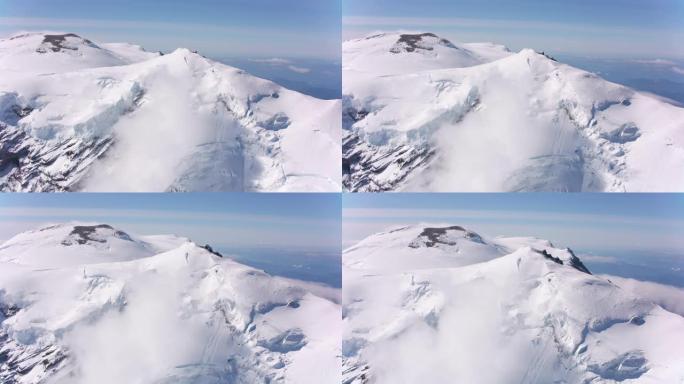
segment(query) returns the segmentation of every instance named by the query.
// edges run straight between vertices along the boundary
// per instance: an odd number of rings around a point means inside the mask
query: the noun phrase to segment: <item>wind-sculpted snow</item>
[[[351,191],[677,191],[684,189],[684,109],[662,100],[604,80],[593,74],[570,67],[529,49],[514,53],[493,44],[453,44],[433,34],[403,34],[389,33],[343,42],[343,127],[346,131],[343,155],[344,188]]]
[[[0,247],[0,381],[4,383],[318,383],[340,383],[340,321],[339,290],[298,281],[274,277],[221,256],[209,246],[199,246],[186,239],[173,236],[137,236],[105,224],[60,224],[17,235]]]
[[[340,102],[319,100],[287,89],[234,68],[217,63],[185,49],[179,49],[167,55],[150,54],[138,47],[124,44],[96,44],[74,35],[33,33],[0,40],[1,66],[9,76],[0,77],[0,190],[11,191],[332,191],[340,190]],[[30,49],[45,38],[51,46],[71,48],[47,49],[42,53]],[[10,70],[18,62],[24,63]]]
[[[684,367],[680,362],[684,347],[676,341],[684,337],[684,318],[652,301],[653,294],[642,298],[636,289],[625,289],[605,278],[593,275],[571,249],[557,248],[548,241],[532,238],[493,238],[459,226],[417,225],[397,228],[371,236],[343,252],[343,383],[353,384],[434,382],[523,383],[674,383],[684,377]],[[659,297],[658,302],[673,302]],[[661,289],[660,296],[669,292]]]

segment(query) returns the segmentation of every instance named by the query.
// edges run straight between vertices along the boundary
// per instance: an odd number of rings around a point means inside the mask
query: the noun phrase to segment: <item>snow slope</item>
[[[397,228],[371,236],[343,252],[343,371],[343,383],[441,383],[464,382],[492,383],[680,383],[684,378],[684,347],[678,341],[684,337],[684,317],[665,309],[650,299],[601,277],[592,275],[570,249],[555,248],[549,241],[532,238],[490,238],[457,226],[417,225]],[[660,290],[660,302],[665,291]]]
[[[287,89],[234,68],[218,63],[185,49],[179,49],[167,55],[151,54],[131,44],[97,44],[72,34],[27,33],[0,41],[0,84],[0,189],[7,191],[338,191],[341,187],[339,166],[341,133],[339,127],[340,102],[320,100]]]
[[[684,109],[659,98],[606,81],[595,75],[563,64],[546,55],[527,49],[514,53],[501,46],[488,43],[456,44],[433,34],[386,33],[343,42],[343,183],[346,190],[357,191],[684,191]]]
[[[134,236],[104,224],[60,224],[17,235],[0,247],[0,381],[6,383],[340,383],[340,317],[339,290],[272,276],[219,255],[186,239],[173,236]]]

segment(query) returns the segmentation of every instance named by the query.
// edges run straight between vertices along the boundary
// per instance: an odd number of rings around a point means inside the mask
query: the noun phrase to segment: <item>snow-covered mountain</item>
[[[252,76],[241,70],[215,62],[187,49],[178,49],[169,54],[150,53],[137,46],[128,44],[98,44],[74,34],[62,33],[21,33],[0,41],[0,190],[13,191],[340,191],[340,100],[321,100],[286,89],[272,82]]]
[[[488,43],[457,44],[431,33],[385,33],[343,42],[343,183],[345,189],[353,191],[684,191],[684,109],[667,100],[606,81],[595,75],[558,62],[550,56],[527,49],[515,53],[502,46]]]
[[[184,238],[173,236],[135,236],[107,224],[55,224],[17,235],[0,246],[0,382],[9,384],[40,383],[340,383],[340,290],[298,281],[275,277],[223,257],[208,246],[200,246]]]
[[[549,241],[524,237],[514,238],[488,237],[458,226],[417,225],[398,228],[373,235],[343,252],[343,383],[565,383],[680,383],[684,377],[684,344],[684,318],[682,313],[661,307],[653,299],[656,290],[649,289],[649,297],[638,297],[638,289],[623,289],[619,284],[592,274],[572,250],[554,247]]]

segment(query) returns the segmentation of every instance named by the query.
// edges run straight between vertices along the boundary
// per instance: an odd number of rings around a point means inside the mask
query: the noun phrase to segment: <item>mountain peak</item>
[[[76,33],[53,31],[32,31],[16,33],[4,40],[14,45],[30,46],[36,52],[41,54],[50,53],[57,53],[78,51],[84,47],[88,47],[96,49],[103,49],[90,40],[82,37]]]
[[[408,246],[412,248],[427,247],[433,247],[441,245],[451,246],[456,245],[459,239],[465,239],[479,243],[484,244],[484,242],[478,234],[470,231],[461,226],[453,225],[452,226],[432,227],[425,227],[414,241],[412,241]]]
[[[570,248],[557,248],[550,241],[531,237],[493,237],[477,233],[464,226],[449,224],[421,224],[393,228],[369,236],[344,251],[344,264],[355,269],[362,269],[405,271],[414,268],[451,268],[489,262],[499,258],[501,263],[506,264],[513,260],[522,258],[528,261],[533,271],[537,269],[543,264],[555,263],[564,270],[568,267],[587,274],[592,274],[589,270]]]
[[[426,32],[427,33],[405,34],[400,34],[398,39],[390,49],[390,53],[398,54],[404,52],[408,53],[434,51],[437,46],[442,46],[447,48],[458,49],[455,45],[448,40],[435,35],[434,33]]]
[[[91,41],[73,33],[64,33],[62,34],[44,34],[43,39],[40,45],[35,51],[39,53],[56,52],[62,52],[66,50],[71,51],[78,51],[81,46],[86,46],[97,49],[102,49]]]
[[[76,244],[83,245],[95,242],[98,243],[103,243],[107,242],[108,238],[114,238],[126,241],[133,241],[128,234],[107,224],[98,224],[96,225],[74,225],[72,230],[62,242],[61,244],[67,246],[75,245]]]
[[[151,256],[157,253],[177,247],[188,240],[171,236],[156,237],[140,236],[134,236],[109,224],[93,223],[71,222],[50,225],[20,233],[0,245],[0,261],[46,267],[63,267],[73,265],[101,263],[132,260]]]
[[[37,229],[23,232],[18,234],[4,244],[2,248],[14,245],[24,245],[30,243],[41,244],[52,247],[91,246],[101,247],[110,245],[113,241],[133,244],[139,242],[126,232],[106,223],[73,222],[46,225]]]
[[[86,38],[72,32],[48,31],[31,31],[18,33],[4,39],[0,39],[0,70],[21,74],[50,74],[73,71],[86,68],[120,66],[131,62],[127,54],[121,55],[114,50],[101,46]],[[137,56],[144,56],[144,51],[138,49]],[[136,50],[127,48],[128,54]]]
[[[172,56],[176,55],[181,56],[195,55],[200,56],[196,51],[193,51],[187,48],[176,48],[176,49],[169,53],[168,55]]]
[[[487,56],[500,56],[500,54],[491,54],[486,52],[498,51],[501,49],[487,46],[480,47],[476,46],[474,51],[464,44],[457,44],[443,37],[431,32],[398,32],[377,33],[364,38],[346,41],[343,45],[344,66],[361,72],[391,74],[412,73],[435,69],[468,67],[476,65],[488,60]],[[484,52],[488,54],[481,57],[478,52]]]

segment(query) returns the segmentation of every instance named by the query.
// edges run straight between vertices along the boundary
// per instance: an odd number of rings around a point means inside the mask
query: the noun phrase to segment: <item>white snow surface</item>
[[[343,161],[345,165],[344,188],[356,191],[684,191],[684,108],[659,98],[605,80],[594,74],[565,65],[531,49],[512,52],[502,46],[489,43],[456,44],[432,34],[385,33],[343,42],[343,125],[345,129]],[[411,51],[402,40],[417,41]]]
[[[317,99],[285,88],[237,69],[211,60],[183,48],[164,55],[150,53],[132,44],[97,44],[73,34],[24,33],[0,41],[0,139],[2,154],[0,165],[0,189],[11,191],[338,191],[341,187],[340,156],[340,101]]]
[[[113,227],[89,223],[55,225],[20,234],[0,246],[0,383],[340,383],[340,349],[341,334],[339,290],[314,284],[270,276],[261,271],[218,256],[184,238],[173,236],[133,236]]]
[[[343,383],[449,383],[454,382],[511,383],[680,383],[684,378],[683,355],[684,317],[660,306],[681,298],[681,291],[653,287],[646,296],[639,296],[639,290],[621,286],[626,280],[591,275],[570,249],[558,249],[549,241],[527,237],[511,238],[489,237],[455,226],[419,224],[375,234],[343,252]]]

